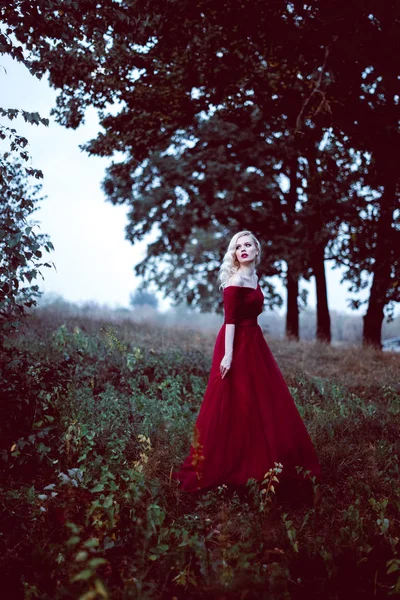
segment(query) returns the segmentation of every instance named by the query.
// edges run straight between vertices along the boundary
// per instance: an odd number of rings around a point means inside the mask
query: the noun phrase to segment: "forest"
[[[380,346],[383,318],[392,314],[399,297],[399,204],[398,200],[399,112],[399,5],[393,0],[302,2],[247,0],[176,2],[106,0],[102,2],[44,0],[11,2],[1,8],[0,51],[24,63],[35,77],[49,76],[49,84],[59,92],[52,116],[65,127],[78,128],[90,106],[99,112],[101,131],[83,147],[90,154],[112,158],[102,186],[108,201],[129,206],[126,238],[134,242],[152,234],[145,259],[135,267],[137,272],[171,298],[209,309],[219,304],[214,276],[226,244],[222,242],[237,230],[249,229],[265,243],[260,272],[269,307],[283,302],[267,279],[276,273],[284,279],[287,290],[286,335],[299,338],[300,278],[314,278],[317,298],[317,339],[329,341],[331,334],[324,262],[331,260],[341,267],[353,293],[368,287],[363,333],[364,343]],[[3,117],[16,117],[15,111],[3,110]]]
[[[241,492],[222,486],[193,498],[179,490],[170,475],[186,455],[210,368],[213,335],[191,323],[143,322],[40,306],[40,278],[53,264],[51,239],[31,224],[42,195],[42,171],[32,166],[28,140],[17,131],[21,119],[35,127],[49,127],[50,119],[26,108],[0,106],[0,373],[1,381],[0,468],[0,571],[6,600],[209,598],[229,599],[382,598],[400,595],[400,492],[399,483],[400,355],[381,351],[382,331],[398,331],[393,315],[400,298],[399,110],[400,86],[400,5],[394,0],[317,1],[205,0],[14,0],[0,5],[0,55],[22,62],[33,76],[47,79],[58,95],[50,118],[72,130],[83,124],[88,108],[98,111],[99,133],[81,147],[87,154],[111,159],[102,184],[106,201],[129,208],[125,236],[132,242],[149,239],[146,257],[135,267],[145,286],[153,286],[179,306],[206,313],[222,309],[215,277],[229,238],[238,230],[250,230],[264,243],[259,273],[267,310],[283,304],[269,278],[280,276],[286,287],[286,316],[278,337],[267,323],[264,332],[312,439],[322,466],[322,478],[289,498],[280,484],[279,463],[266,473],[262,483],[250,479]],[[360,308],[359,291],[369,290],[362,321],[356,328],[357,347],[331,345],[351,330],[329,308],[326,280],[326,261],[340,266],[353,295],[353,308]],[[306,304],[300,281],[313,279],[316,291],[315,327],[301,328],[301,309]]]

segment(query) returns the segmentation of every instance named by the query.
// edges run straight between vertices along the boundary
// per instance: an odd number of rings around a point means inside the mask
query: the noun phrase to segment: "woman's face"
[[[252,236],[248,235],[242,235],[237,241],[235,249],[235,256],[240,265],[245,264],[247,265],[255,261],[258,251]]]

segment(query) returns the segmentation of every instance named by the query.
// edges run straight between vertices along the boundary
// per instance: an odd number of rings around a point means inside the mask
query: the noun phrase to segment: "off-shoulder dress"
[[[310,472],[310,476],[320,476],[320,466],[311,440],[286,383],[257,322],[257,316],[262,312],[264,296],[259,284],[256,289],[248,287],[229,286],[224,289],[224,308],[225,318],[216,340],[208,385],[194,427],[190,451],[179,470],[172,473],[172,477],[180,482],[180,488],[189,492],[212,488],[222,484],[245,485],[250,477],[260,481],[275,462],[283,464],[282,476],[297,477],[296,465]],[[225,324],[235,324],[235,331],[232,364],[227,376],[222,380],[220,372],[220,364],[225,352]]]

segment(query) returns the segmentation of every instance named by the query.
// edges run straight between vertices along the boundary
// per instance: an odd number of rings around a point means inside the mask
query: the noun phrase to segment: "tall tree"
[[[24,60],[33,73],[40,75],[49,70],[51,84],[61,91],[57,102],[56,115],[60,123],[74,128],[82,121],[85,109],[90,104],[99,109],[104,132],[85,146],[90,153],[110,156],[115,152],[124,151],[124,161],[112,167],[120,188],[130,189],[132,175],[156,154],[176,149],[176,135],[189,137],[199,118],[209,117],[223,109],[235,113],[245,106],[252,106],[262,114],[262,128],[268,127],[270,132],[259,131],[269,145],[273,139],[271,153],[281,156],[282,146],[290,157],[299,145],[297,137],[323,140],[324,131],[331,128],[338,138],[346,138],[350,147],[373,154],[375,163],[383,165],[389,153],[381,149],[397,137],[397,74],[399,29],[398,6],[392,1],[384,5],[376,0],[349,2],[328,0],[322,4],[316,0],[266,3],[260,0],[222,1],[216,5],[204,0],[189,3],[169,2],[167,9],[154,0],[106,1],[100,5],[80,1],[64,3],[62,11],[54,0],[26,1],[0,8],[11,31],[30,53]],[[366,331],[370,322],[379,323],[377,301],[386,305],[394,274],[379,264],[386,255],[377,243],[371,309],[366,317]],[[392,238],[397,195],[383,195],[379,240]],[[322,298],[325,294],[321,266],[324,256],[318,243],[319,252],[313,259]],[[367,94],[363,87],[371,72],[377,76]],[[322,302],[320,320],[327,322],[327,308]],[[309,153],[309,174],[312,181],[314,159]],[[393,170],[384,174],[381,168],[381,178],[391,181]],[[374,122],[376,135],[370,135],[367,122]],[[317,195],[315,190],[313,211],[318,214]],[[107,113],[107,104],[115,102],[113,111]],[[303,270],[291,261],[290,270]],[[165,236],[157,247],[162,248]],[[356,262],[350,268],[358,270]]]
[[[221,108],[236,113],[246,106],[255,106],[264,117],[259,138],[265,137],[265,121],[273,121],[278,135],[283,135],[284,118],[280,115],[280,95],[272,92],[285,89],[280,72],[288,66],[288,60],[279,52],[279,41],[295,31],[293,22],[281,16],[286,2],[269,9],[261,2],[232,5],[229,1],[215,8],[202,1],[189,6],[174,3],[173,12],[160,13],[157,3],[143,5],[139,2],[108,3],[101,9],[89,10],[83,19],[72,3],[61,16],[51,1],[34,5],[28,2],[19,21],[11,8],[4,12],[18,38],[25,43],[28,37],[32,58],[26,61],[31,71],[41,75],[48,66],[52,85],[63,88],[56,112],[58,119],[68,126],[77,126],[83,117],[84,108],[90,102],[102,109],[111,98],[122,100],[122,109],[115,115],[102,114],[102,122],[105,132],[86,146],[89,152],[109,155],[122,148],[127,154],[124,163],[114,166],[110,171],[128,190],[131,175],[141,163],[144,168],[151,155],[176,147],[176,133],[189,137],[197,120],[205,114],[209,117]],[[247,220],[242,209],[241,219],[231,220],[231,226],[245,225]],[[72,40],[63,34],[62,25],[70,31],[74,25],[76,33]],[[141,28],[140,15],[146,13],[147,28]],[[51,38],[57,47],[57,62],[53,59]],[[254,30],[254,18],[262,20],[263,26]],[[268,177],[268,167],[260,166],[264,176]],[[37,24],[33,31],[29,26],[34,18]],[[171,245],[179,250],[177,236]],[[272,42],[271,50],[265,53],[267,43]],[[270,228],[266,226],[260,231],[266,235]],[[295,69],[287,69],[296,80]],[[235,32],[228,26],[234,20]],[[161,249],[161,243],[151,248]],[[116,12],[107,12],[112,6]]]
[[[114,204],[126,202],[130,207],[127,237],[132,240],[139,239],[154,227],[158,234],[158,240],[149,246],[147,258],[136,268],[139,272],[162,287],[177,300],[190,294],[192,303],[208,308],[219,301],[219,294],[215,293],[215,274],[226,247],[228,238],[234,230],[249,228],[266,241],[262,270],[267,275],[278,274],[280,267],[276,244],[278,235],[282,229],[282,192],[279,185],[279,171],[274,172],[274,165],[268,147],[258,133],[258,118],[248,109],[233,121],[233,115],[219,112],[209,119],[200,119],[198,125],[192,129],[192,139],[182,138],[180,147],[176,141],[175,152],[154,152],[143,167],[131,175],[130,186],[120,175],[120,164],[110,167],[104,186],[108,196]],[[271,306],[279,302],[279,297],[266,284],[267,300]]]
[[[371,157],[365,182],[372,192],[375,210],[368,211],[367,223],[363,223],[364,201],[360,203],[359,229],[356,236],[364,249],[368,248],[369,255],[364,257],[362,265],[373,275],[367,313],[364,318],[363,343],[381,346],[381,330],[385,307],[391,302],[399,300],[396,283],[400,277],[398,244],[399,228],[396,212],[399,208],[399,175],[397,166],[400,147],[400,109],[399,105],[400,85],[399,75],[400,71],[399,41],[400,23],[400,6],[394,2],[382,4],[375,2],[358,19],[358,45],[349,36],[346,57],[346,69],[339,70],[338,63],[343,64],[345,47],[337,47],[331,58],[330,68],[335,70],[337,86],[347,94],[348,102],[331,104],[335,125],[346,132],[349,146]],[[347,277],[354,282],[355,290],[361,275],[361,264],[350,260],[359,253],[352,250],[353,237],[347,256],[350,261]]]

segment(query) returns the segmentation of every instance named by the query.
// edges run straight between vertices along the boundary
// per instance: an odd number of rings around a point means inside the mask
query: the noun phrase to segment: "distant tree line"
[[[91,301],[83,304],[77,304],[51,294],[44,294],[41,299],[39,305],[33,312],[35,319],[53,322],[54,329],[72,317],[81,319],[81,324],[86,323],[88,327],[90,321],[100,321],[112,324],[127,322],[140,323],[147,327],[174,328],[178,330],[190,329],[194,332],[199,331],[205,334],[210,333],[210,350],[212,350],[213,340],[221,325],[222,315],[211,312],[202,312],[189,306],[184,302],[162,311],[155,305],[157,298],[153,295],[153,305],[150,297],[144,302],[141,293],[134,292],[131,296],[130,307],[118,307],[114,308]],[[359,345],[362,339],[362,319],[360,315],[340,312],[332,309],[331,314],[332,341],[333,345]],[[259,318],[259,323],[268,340],[283,338],[285,334],[285,316],[276,310],[266,310]],[[316,314],[314,309],[307,308],[300,311],[300,336],[303,341],[310,341],[315,340],[316,332]],[[389,322],[384,322],[382,330],[383,339],[400,337],[400,316]]]
[[[394,0],[327,0],[323,1],[207,0],[157,2],[153,0],[105,0],[98,4],[84,0],[16,0],[0,8],[0,19],[5,24],[0,34],[0,51],[21,60],[38,78],[48,73],[51,86],[60,91],[54,113],[59,123],[72,129],[79,126],[89,105],[98,110],[103,130],[83,147],[90,155],[123,156],[109,166],[103,186],[111,203],[129,205],[128,239],[133,243],[152,233],[155,239],[148,246],[146,258],[137,266],[137,272],[177,302],[183,299],[208,311],[221,301],[215,282],[215,273],[230,236],[239,229],[251,229],[263,242],[264,252],[260,272],[269,307],[282,302],[267,279],[273,275],[284,277],[287,289],[286,335],[299,337],[299,279],[315,277],[317,304],[317,338],[330,342],[331,330],[324,261],[334,260],[355,293],[371,284],[363,326],[363,342],[379,346],[385,310],[389,315],[400,298],[399,112],[400,80],[400,4]]]
[[[129,304],[134,308],[136,307],[147,306],[157,309],[158,307],[158,300],[156,295],[146,290],[137,289],[130,294]]]

